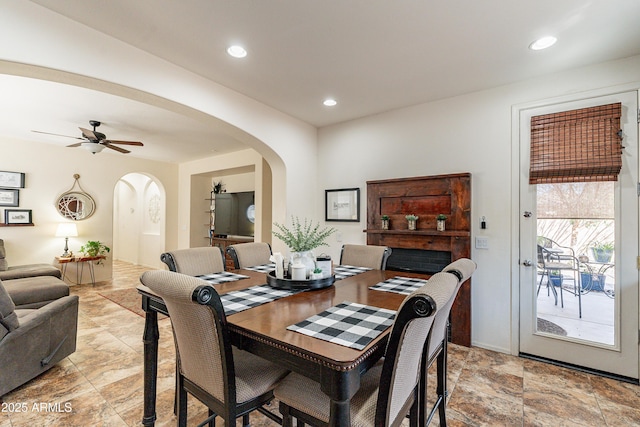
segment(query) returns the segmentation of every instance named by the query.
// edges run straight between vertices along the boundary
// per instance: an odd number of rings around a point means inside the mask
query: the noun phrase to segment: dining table
[[[406,295],[398,293],[370,289],[375,285],[400,275],[425,280],[430,276],[421,274],[369,269],[335,281],[333,285],[321,289],[305,290],[225,316],[233,345],[318,382],[322,391],[330,398],[330,426],[350,426],[350,400],[359,389],[361,376],[383,356],[391,327],[388,327],[362,349],[358,349],[327,341],[292,330],[291,326],[343,303],[348,302],[389,310],[397,311]],[[154,426],[156,418],[156,384],[158,361],[158,313],[170,316],[162,299],[142,284],[137,289],[142,299],[142,307],[146,314],[143,338],[144,348],[144,411],[142,425]],[[244,278],[211,285],[222,296],[228,293],[266,284],[266,271],[232,270]]]

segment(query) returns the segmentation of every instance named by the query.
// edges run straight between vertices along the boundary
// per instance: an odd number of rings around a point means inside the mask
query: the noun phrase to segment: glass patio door
[[[583,100],[534,107],[519,110],[520,154],[520,352],[531,355],[635,379],[639,378],[638,335],[638,270],[636,265],[638,254],[638,127],[637,118],[638,92],[626,92]],[[528,181],[531,117],[612,103],[622,102],[623,166],[617,182],[602,182],[529,185]]]

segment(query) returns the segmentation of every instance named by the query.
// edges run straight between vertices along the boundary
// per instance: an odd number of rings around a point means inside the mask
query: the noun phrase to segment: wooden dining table
[[[390,328],[383,332],[362,350],[351,348],[288,330],[288,327],[345,301],[393,310],[397,310],[406,296],[399,294],[368,289],[373,285],[398,275],[410,277],[428,278],[424,275],[391,271],[371,270],[336,281],[331,287],[298,293],[227,316],[227,321],[233,345],[314,380],[320,384],[321,389],[330,399],[330,426],[350,426],[350,400],[360,387],[360,377],[383,356]],[[163,300],[148,288],[140,284],[137,288],[142,297],[142,307],[146,313],[144,336],[144,412],[142,425],[153,426],[156,418],[156,388],[158,345],[158,332],[157,313],[169,315]],[[219,294],[266,284],[266,274],[248,270],[233,270],[237,274],[247,275],[246,279],[213,285]]]

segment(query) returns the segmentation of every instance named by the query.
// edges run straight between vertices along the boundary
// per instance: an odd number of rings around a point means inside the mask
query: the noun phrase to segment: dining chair
[[[193,276],[222,272],[225,264],[221,249],[216,246],[211,247],[206,247],[190,248],[171,251],[161,254],[160,258],[168,267],[170,271]],[[178,371],[179,367],[176,363],[176,377],[174,404],[174,413],[177,413],[178,407],[178,380],[179,376]]]
[[[342,246],[339,265],[349,265],[384,270],[386,269],[386,264],[392,250],[386,246],[367,245],[345,244]]]
[[[187,394],[191,394],[209,408],[209,416],[201,425],[215,426],[215,417],[219,415],[227,426],[236,424],[236,418],[243,417],[243,426],[249,426],[249,413],[258,410],[278,422],[280,417],[261,407],[273,399],[273,388],[289,372],[265,360],[232,346],[222,303],[216,290],[204,281],[194,277],[169,271],[157,270],[145,272],[139,280],[163,299],[167,307],[173,329],[178,367],[178,412],[178,426],[187,426]]]
[[[248,243],[244,243],[229,245],[226,250],[233,261],[235,269],[239,269],[271,263],[270,258],[272,254],[271,246],[265,242],[250,242]]]
[[[558,261],[568,260],[576,257],[574,249],[570,247],[561,245],[549,238],[544,236],[537,236],[537,244],[541,246],[548,251],[548,254],[553,260]]]
[[[391,426],[400,426],[406,415],[410,414],[410,426],[417,426],[420,400],[419,395],[420,371],[423,352],[431,336],[434,319],[438,312],[451,298],[458,284],[458,278],[452,274],[440,272],[434,275],[426,284],[406,297],[396,315],[389,337],[384,357],[362,376],[359,389],[350,401],[350,419],[352,427]],[[327,426],[330,418],[330,402],[328,396],[322,392],[319,383],[296,373],[291,373],[276,386],[273,393],[280,403],[280,411],[283,416],[283,426],[291,427],[295,416],[300,422],[316,426]]]
[[[477,267],[475,262],[467,258],[461,258],[447,265],[442,271],[453,275],[457,278],[457,284],[449,299],[436,313],[430,339],[422,360],[422,379],[420,396],[421,398],[420,427],[428,425],[437,411],[439,415],[439,426],[446,427],[446,400],[448,396],[447,383],[447,355],[449,320],[451,309],[462,284],[469,279]],[[436,361],[436,372],[437,380],[435,400],[429,409],[427,400],[428,370]]]
[[[582,318],[581,305],[581,296],[583,292],[581,283],[580,262],[578,258],[567,255],[558,260],[556,253],[538,244],[537,247],[537,253],[538,269],[540,273],[540,279],[536,293],[538,296],[545,277],[546,277],[547,290],[551,289],[554,295],[556,306],[557,304],[557,287],[560,292],[561,307],[564,307],[563,292],[566,291],[578,297],[579,314],[579,318]],[[564,279],[569,279],[573,281],[573,291],[563,286]]]
[[[224,265],[224,257],[219,247],[214,246],[212,247],[201,247],[176,250],[163,253],[160,258],[168,267],[170,271],[176,272],[192,276],[221,272],[225,270]]]

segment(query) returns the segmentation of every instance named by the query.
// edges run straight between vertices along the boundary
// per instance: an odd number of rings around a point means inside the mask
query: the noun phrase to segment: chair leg
[[[242,416],[242,421],[243,427],[249,427],[250,425],[249,418],[249,414],[246,414]]]
[[[178,387],[176,391],[177,407],[177,423],[178,427],[187,427],[187,393],[184,388],[184,384],[182,375],[179,375],[177,379],[177,385]]]
[[[442,351],[437,360],[437,396],[442,398],[438,406],[439,420],[440,427],[447,427],[445,410],[447,401],[448,390],[447,389],[447,363],[448,359],[447,350],[447,341],[445,338]]]
[[[285,427],[293,427],[293,421],[292,416],[290,412],[290,407],[282,402],[280,402],[279,406],[279,410],[283,418],[282,426]],[[298,426],[300,426],[300,424],[298,421]]]
[[[215,427],[215,417],[216,415],[213,410],[209,409],[208,413],[211,420],[210,422],[209,420],[209,427]]]

